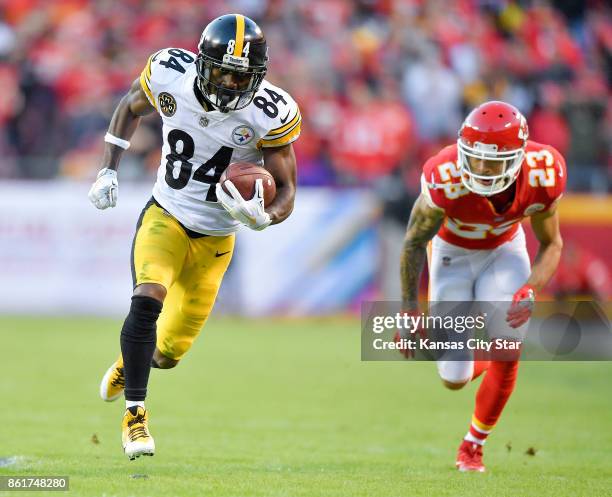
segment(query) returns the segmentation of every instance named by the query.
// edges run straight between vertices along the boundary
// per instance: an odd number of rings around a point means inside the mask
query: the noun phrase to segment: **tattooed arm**
[[[426,250],[427,244],[437,233],[445,217],[444,211],[431,207],[422,193],[416,201],[412,209],[404,241],[401,259],[402,309],[406,311],[416,311],[416,303],[418,299],[418,289],[421,274],[426,257]]]

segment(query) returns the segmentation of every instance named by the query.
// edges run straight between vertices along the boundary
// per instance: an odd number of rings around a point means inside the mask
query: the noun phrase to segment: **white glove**
[[[230,193],[229,195],[224,191],[220,183],[216,183],[216,190],[217,198],[228,213],[235,219],[253,230],[260,231],[271,225],[271,219],[268,213],[265,212],[264,205],[263,184],[261,179],[257,179],[255,186],[255,193],[252,199],[245,201],[236,187],[230,180],[226,180],[224,184]]]
[[[89,199],[96,208],[101,209],[105,209],[109,207],[115,207],[117,202],[118,192],[118,187],[117,174],[115,170],[104,168],[98,173],[97,177],[88,194]]]

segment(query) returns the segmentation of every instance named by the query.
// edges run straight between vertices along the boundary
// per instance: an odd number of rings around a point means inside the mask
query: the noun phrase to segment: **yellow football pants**
[[[157,347],[165,356],[179,361],[190,348],[203,327],[211,311],[224,275],[230,263],[234,246],[235,235],[190,237],[178,221],[153,202],[149,202],[141,214],[137,228],[132,249],[132,272],[134,287],[144,283],[156,283],[165,287],[167,292],[162,311],[157,322]]]

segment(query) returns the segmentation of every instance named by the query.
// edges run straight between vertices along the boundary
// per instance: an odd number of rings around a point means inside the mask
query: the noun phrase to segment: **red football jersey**
[[[469,249],[492,249],[512,239],[516,233],[523,218],[549,209],[562,194],[566,183],[566,168],[564,159],[558,151],[551,146],[528,141],[525,151],[525,157],[515,183],[515,196],[510,206],[503,213],[498,213],[489,198],[471,192],[462,184],[458,161],[456,144],[446,147],[425,163],[421,180],[423,193],[431,205],[443,209],[446,217],[438,235],[449,243]]]

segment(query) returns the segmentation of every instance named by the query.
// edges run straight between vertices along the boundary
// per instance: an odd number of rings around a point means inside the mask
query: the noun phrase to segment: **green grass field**
[[[458,393],[442,389],[432,363],[365,363],[360,361],[359,322],[349,319],[277,320],[253,321],[220,318],[211,322],[183,363],[173,370],[152,372],[147,404],[157,447],[157,456],[129,462],[120,448],[120,426],[124,401],[108,404],[98,400],[98,381],[118,352],[119,321],[97,319],[0,318],[3,355],[0,388],[0,459],[17,456],[15,464],[0,469],[0,475],[69,475],[71,496],[267,496],[307,497],[410,496],[612,496],[612,363],[523,363],[518,386],[485,450],[486,474],[460,474],[454,470],[454,453],[469,424],[476,384]],[[21,492],[17,495],[49,495],[41,492]],[[525,454],[530,447],[536,450],[535,457]]]

